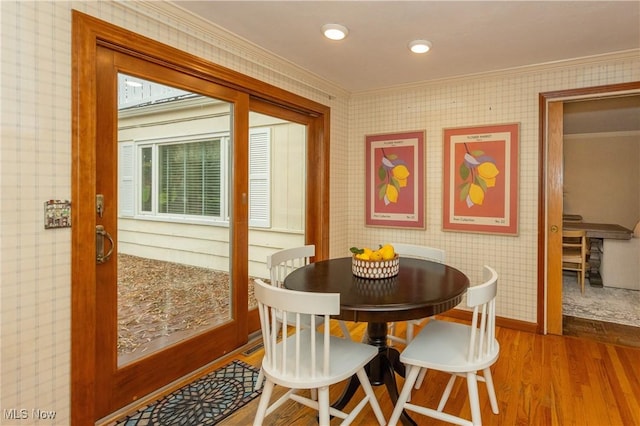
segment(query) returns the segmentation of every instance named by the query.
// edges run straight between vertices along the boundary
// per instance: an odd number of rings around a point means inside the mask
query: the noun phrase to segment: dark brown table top
[[[571,222],[564,222],[562,226],[566,229],[579,230],[585,230],[587,233],[587,237],[593,238],[614,239],[632,239],[633,231],[617,224],[595,223]]]
[[[340,319],[352,321],[383,322],[399,321],[422,318],[441,313],[453,308],[459,304],[469,285],[469,278],[456,268],[430,261],[400,257],[399,275],[390,278],[376,280],[359,278],[353,275],[351,267],[352,263],[351,257],[347,257],[316,262],[293,271],[284,279],[284,286],[289,289],[301,291],[333,293],[341,293],[341,311]]]

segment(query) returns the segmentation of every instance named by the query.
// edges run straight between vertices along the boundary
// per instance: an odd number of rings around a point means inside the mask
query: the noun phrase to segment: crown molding
[[[349,97],[349,92],[329,81],[247,40],[232,33],[220,26],[204,19],[182,8],[176,3],[166,1],[146,0],[134,1],[116,0],[121,7],[143,15],[175,30],[189,35],[262,69],[266,70],[268,74],[275,74],[282,78],[293,82],[317,93],[330,100],[339,97]]]
[[[542,63],[510,68],[501,70],[470,74],[452,77],[430,80],[385,88],[362,91],[352,93],[352,96],[368,95],[385,93],[407,90],[414,90],[431,86],[456,83],[467,82],[474,80],[509,77],[567,68],[572,68],[577,66],[592,65],[600,63],[609,63],[617,61],[632,60],[640,60],[640,49],[630,49],[627,50],[597,55]]]

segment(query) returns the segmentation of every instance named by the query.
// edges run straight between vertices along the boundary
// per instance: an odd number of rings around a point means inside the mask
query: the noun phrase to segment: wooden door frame
[[[551,200],[546,197],[561,197],[554,202],[562,204],[562,170],[549,164],[547,160],[547,154],[563,155],[561,151],[549,152],[549,130],[557,127],[558,123],[548,122],[547,109],[550,103],[582,98],[586,99],[607,97],[619,94],[638,92],[640,88],[640,81],[633,82],[539,93],[539,169],[538,202],[538,259],[537,320],[539,333],[562,334],[562,291],[561,280],[553,280],[553,274],[561,275],[561,265],[554,259],[548,259],[551,254],[560,252],[559,246],[561,239],[550,237],[552,225],[557,227],[554,235],[562,230],[562,211],[553,211],[550,216],[548,208]]]
[[[315,116],[309,138],[311,163],[310,176],[314,177],[313,184],[307,184],[308,210],[306,228],[308,241],[316,245],[316,258],[328,258],[329,249],[329,107],[310,100],[129,31],[77,11],[72,10],[72,224],[71,337],[71,424],[76,425],[92,424],[97,420],[95,403],[96,379],[95,353],[97,346],[95,321],[96,317],[95,229],[96,221],[95,199],[97,156],[95,151],[97,102],[96,83],[96,52],[98,46],[103,46],[167,66],[193,76],[246,93],[251,96]],[[247,250],[246,244],[236,241],[232,248],[235,259]],[[233,268],[247,269],[247,264],[234,264]],[[247,208],[238,201],[234,208]],[[92,144],[94,148],[86,150],[86,144]]]

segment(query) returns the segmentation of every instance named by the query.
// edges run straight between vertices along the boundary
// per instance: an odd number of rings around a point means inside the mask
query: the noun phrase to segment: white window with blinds
[[[186,222],[217,222],[228,223],[229,212],[228,199],[228,165],[230,137],[226,134],[200,136],[177,140],[173,139],[120,142],[119,147],[119,212],[122,217],[134,217],[142,219],[162,219]],[[270,227],[270,128],[250,130],[249,153],[249,226]]]

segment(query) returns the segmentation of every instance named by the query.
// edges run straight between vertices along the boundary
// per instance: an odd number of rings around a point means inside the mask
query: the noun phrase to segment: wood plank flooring
[[[635,327],[627,325],[569,316],[563,316],[563,335],[569,336],[579,337],[596,340],[601,342],[610,343],[640,348],[640,327]]]
[[[492,369],[500,412],[497,416],[492,413],[483,383],[479,383],[479,391],[483,425],[629,426],[640,425],[640,349],[569,336],[546,336],[499,327],[497,334],[501,347],[500,358]],[[265,419],[265,425],[282,426],[317,425],[316,411],[289,401]],[[412,401],[435,407],[449,376],[430,370],[421,389],[413,392]],[[264,353],[258,342],[248,345],[235,353],[211,364],[202,375],[227,363],[232,359],[238,359],[258,367]],[[465,380],[458,379],[445,410],[470,419],[470,411]],[[259,397],[220,423],[221,426],[252,425]],[[393,409],[390,399],[383,385],[374,388],[385,417],[389,418]],[[370,407],[366,407],[352,424],[358,426],[368,426],[377,424]],[[442,425],[447,424],[412,413],[413,419],[420,425]],[[360,339],[365,328],[363,323],[349,323],[353,339]],[[340,383],[331,390],[331,399],[337,398],[344,386]],[[285,390],[276,387],[272,401]],[[337,323],[332,325],[336,335],[341,335]],[[340,424],[339,419],[333,419],[332,425]],[[399,388],[404,380],[397,376]],[[403,334],[403,324],[398,324]],[[167,394],[174,389],[165,389]]]
[[[640,349],[610,344],[574,337],[541,335],[501,328],[496,333],[501,346],[500,358],[492,369],[500,411],[498,415],[493,415],[483,383],[479,385],[483,425],[574,425],[615,426],[640,425]],[[317,425],[315,411],[289,401],[267,418],[265,425]],[[441,373],[430,370],[421,389],[413,393],[412,400],[435,407],[449,377]],[[445,410],[470,418],[466,384],[462,379],[458,379]],[[258,403],[257,399],[219,424],[223,426],[247,425],[252,423]],[[389,418],[393,408],[384,385],[375,389],[385,417]],[[353,424],[363,426],[377,424],[372,412],[368,406]],[[236,356],[253,365],[259,365],[263,350],[258,350],[248,356]],[[413,419],[420,425],[436,425],[447,424],[412,413]],[[358,340],[364,330],[364,324],[352,324],[352,335]],[[337,397],[343,387],[337,384],[332,391],[332,398]],[[398,376],[398,384],[402,385],[403,379]],[[339,419],[334,419],[332,424],[340,424]]]

